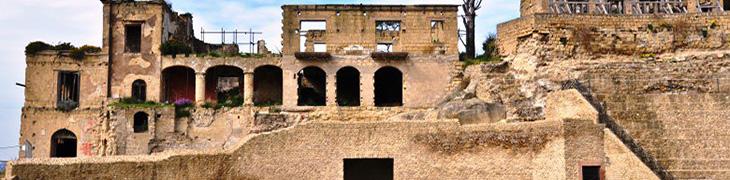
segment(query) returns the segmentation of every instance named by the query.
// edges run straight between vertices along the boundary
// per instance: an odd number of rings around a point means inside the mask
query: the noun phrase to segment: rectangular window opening
[[[723,0],[723,7],[725,11],[730,11],[730,0]]]
[[[443,30],[444,26],[444,21],[440,20],[435,20],[431,21],[431,29],[434,30]]]
[[[393,52],[393,44],[391,43],[378,43],[377,46],[377,52]]]
[[[324,43],[315,43],[314,46],[314,52],[327,52],[327,45]]]
[[[61,71],[58,75],[57,103],[57,108],[64,110],[71,110],[76,108],[79,104],[79,93],[80,89],[79,80],[79,72],[73,72]]]
[[[401,22],[399,21],[376,21],[376,30],[377,32],[392,31],[400,31],[401,29]]]
[[[368,179],[391,180],[394,178],[393,161],[395,161],[391,158],[387,158],[383,159],[344,159],[344,180],[355,180]]]
[[[315,41],[322,40],[322,37],[326,31],[327,27],[326,21],[320,20],[306,20],[300,22],[299,37],[300,35],[300,43],[299,52],[316,52],[316,45]],[[325,51],[326,53],[326,48]]]
[[[602,180],[601,171],[601,166],[582,166],[582,174],[583,180]]]
[[[125,25],[125,52],[132,53],[139,53],[141,50],[141,42],[142,28],[141,24],[128,24],[130,25]]]

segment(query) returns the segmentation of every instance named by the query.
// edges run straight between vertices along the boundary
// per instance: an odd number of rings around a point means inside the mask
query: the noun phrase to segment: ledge
[[[407,52],[374,52],[372,53],[371,54],[371,58],[373,58],[375,60],[401,60],[399,61],[407,60],[409,56],[409,53]]]
[[[307,60],[311,61],[324,60],[328,60],[332,59],[332,55],[330,53],[326,52],[297,52],[296,54],[295,52],[295,57],[299,60]]]

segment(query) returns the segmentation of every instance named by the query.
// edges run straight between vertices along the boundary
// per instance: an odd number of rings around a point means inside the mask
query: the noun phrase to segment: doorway
[[[393,158],[388,158],[386,159],[344,159],[344,180],[392,180],[394,175],[393,170]]]

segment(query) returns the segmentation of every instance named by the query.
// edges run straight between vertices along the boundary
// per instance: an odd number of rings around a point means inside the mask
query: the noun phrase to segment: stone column
[[[253,98],[254,100],[254,73],[252,72],[245,72],[244,75],[244,104],[247,105],[253,105],[254,103]]]
[[[195,86],[195,103],[198,105],[203,105],[201,104],[205,103],[205,73],[201,72],[197,72],[199,73],[196,73]]]
[[[336,100],[336,74],[332,73],[334,74],[327,74],[326,81],[327,81],[325,86],[326,88],[326,105],[329,106],[338,106]]]
[[[361,75],[361,106],[366,107],[372,107],[375,105],[374,100],[374,75],[370,72],[362,72]]]

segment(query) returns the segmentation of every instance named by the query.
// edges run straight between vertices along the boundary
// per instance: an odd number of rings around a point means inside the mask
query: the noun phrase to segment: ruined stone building
[[[458,37],[459,5],[282,5],[282,52],[272,55],[260,41],[258,55],[239,55],[237,45],[208,44],[194,37],[192,14],[178,14],[165,1],[104,1],[104,43],[99,53],[88,53],[80,59],[71,52],[49,50],[27,54],[25,103],[21,120],[20,159],[10,163],[5,177],[21,179],[124,179],[352,179],[357,178],[398,179],[730,179],[730,148],[728,110],[730,99],[730,15],[727,1],[678,0],[520,0],[521,17],[498,25],[498,48],[504,61],[467,66],[459,60]],[[170,53],[165,49],[177,43],[193,52]]]

